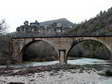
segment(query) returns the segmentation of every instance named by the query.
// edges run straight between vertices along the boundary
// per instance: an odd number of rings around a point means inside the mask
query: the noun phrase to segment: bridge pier
[[[59,62],[61,65],[66,64],[67,64],[66,53],[66,49],[59,49]]]

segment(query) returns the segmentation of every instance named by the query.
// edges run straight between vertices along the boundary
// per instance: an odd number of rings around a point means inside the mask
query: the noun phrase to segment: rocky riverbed
[[[9,69],[1,68],[0,71],[0,84],[111,84],[112,82],[112,77],[110,77],[99,75],[99,73],[101,74],[103,72],[107,69],[108,69],[112,68],[112,66],[107,64],[107,65],[102,64],[101,66],[101,64],[97,64],[89,65],[90,64],[84,65],[75,65],[67,64],[69,65],[64,65],[54,64],[56,65],[42,66],[35,67],[19,68],[12,68],[10,67]]]

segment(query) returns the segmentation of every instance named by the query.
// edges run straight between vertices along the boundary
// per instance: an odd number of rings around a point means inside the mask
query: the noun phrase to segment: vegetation
[[[2,35],[6,33],[7,32],[7,28],[8,28],[6,23],[5,20],[1,20],[0,23],[0,35]]]
[[[0,47],[1,45],[0,54],[0,64],[6,64],[10,58],[10,52],[9,48],[10,44],[9,44],[10,42],[10,38],[7,34],[6,36],[7,30],[8,28],[6,23],[5,20],[1,20],[0,25]]]
[[[103,11],[101,11],[96,17],[92,18],[91,19],[87,21],[87,20],[81,23],[74,27],[75,28],[66,33],[69,34],[80,36],[105,36],[106,35],[107,36],[112,35],[112,8],[109,9],[106,11],[101,12]]]

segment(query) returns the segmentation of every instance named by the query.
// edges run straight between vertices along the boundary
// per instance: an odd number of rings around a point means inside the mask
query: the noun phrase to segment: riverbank
[[[17,68],[12,67],[6,68],[0,68],[0,75],[8,76],[21,75],[25,75],[30,74],[43,72],[48,71],[48,72],[52,71],[56,72],[61,70],[65,71],[70,69],[77,70],[78,70],[82,73],[84,71],[90,71],[88,70],[96,71],[100,71],[104,70],[108,68],[112,68],[112,65],[108,64],[103,65],[105,64],[93,64],[79,65],[65,64],[67,65],[53,64],[55,65],[41,66],[31,67]]]
[[[110,84],[112,83],[112,79],[111,77],[107,77],[99,75],[98,73],[102,71],[102,68],[104,71],[104,65],[63,65],[55,64],[57,65],[43,66],[35,67],[25,68],[19,69],[21,68],[15,69],[11,69],[11,68],[2,73],[0,73],[0,84],[7,84],[13,82],[13,83],[17,83],[19,82],[20,84],[24,83],[22,84]],[[106,83],[110,81],[111,81],[110,83]]]
[[[90,59],[91,60],[86,59],[82,59],[80,60],[74,60],[70,62],[74,64],[72,64],[60,65],[59,63],[53,64],[55,62],[50,62],[51,64],[49,65],[48,65],[44,63],[44,65],[40,65],[40,66],[36,64],[36,66],[31,64],[30,66],[25,65],[21,67],[13,67],[17,65],[11,66],[9,66],[9,68],[4,67],[0,67],[0,84],[10,84],[10,82],[14,82],[11,84],[15,84],[19,82],[19,84],[111,84],[112,82],[112,77],[110,76],[109,77],[105,75],[105,71],[110,70],[112,69],[112,63],[107,61],[105,62],[101,61],[97,62],[95,59],[95,61]],[[34,62],[33,64],[35,64]],[[110,75],[110,71],[109,74]]]

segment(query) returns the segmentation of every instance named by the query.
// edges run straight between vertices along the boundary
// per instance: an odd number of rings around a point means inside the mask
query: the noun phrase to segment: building
[[[69,28],[65,28],[62,23],[55,22],[51,24],[47,25],[41,25],[37,20],[34,22],[30,23],[27,21],[23,22],[25,23],[19,27],[17,27],[16,32],[19,33],[34,33],[40,35],[42,34],[47,35],[51,35],[60,34],[64,33],[67,29],[71,29]]]

